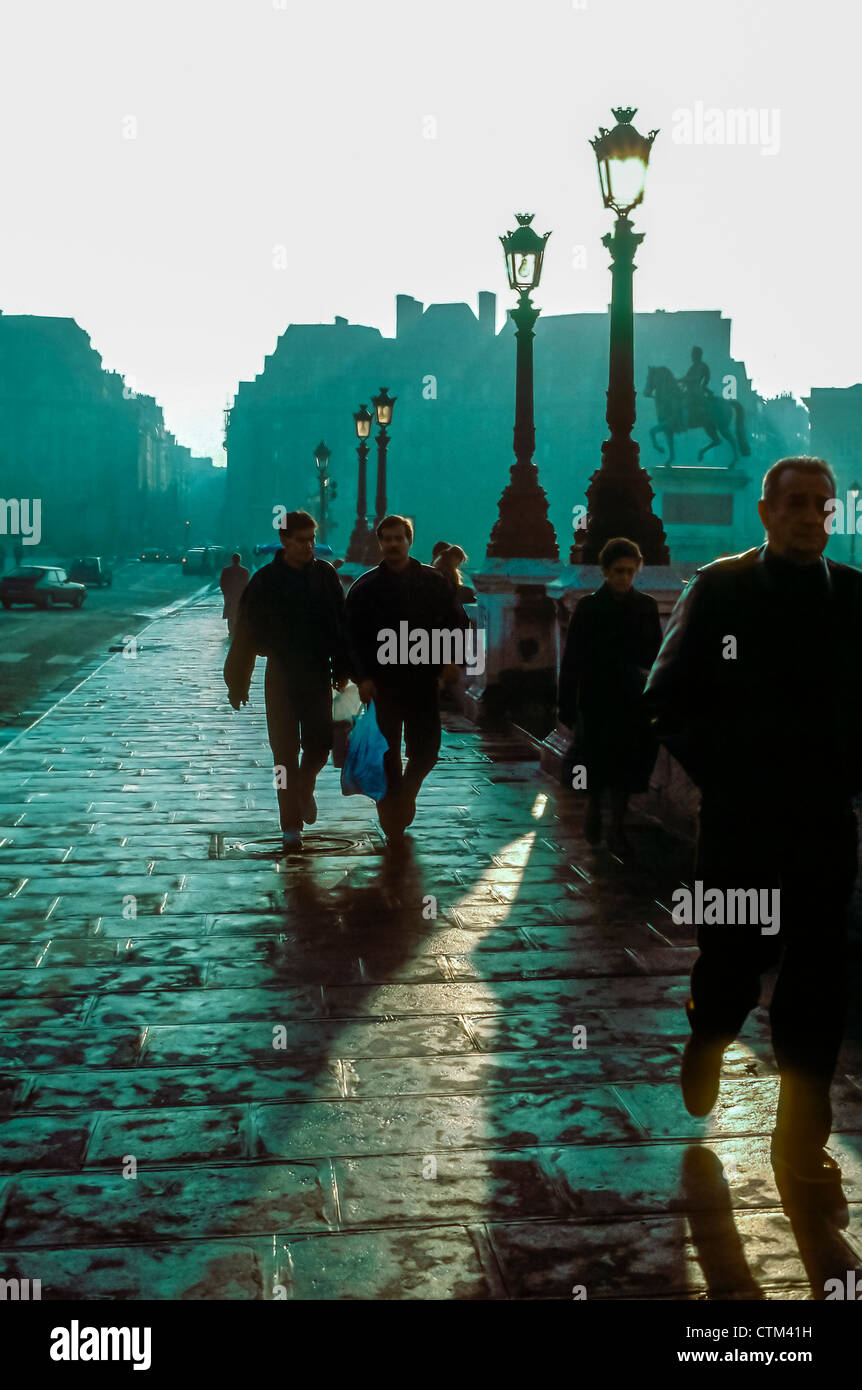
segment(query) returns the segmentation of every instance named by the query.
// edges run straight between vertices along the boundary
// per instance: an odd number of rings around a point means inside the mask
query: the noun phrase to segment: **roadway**
[[[156,616],[210,587],[212,580],[184,578],[177,564],[146,563],[131,560],[116,562],[112,588],[90,588],[81,610],[64,607],[41,611],[29,606],[0,611],[0,745],[14,730],[30,724],[54,694],[57,698],[76,683],[78,677],[109,657],[111,646],[129,635],[136,634]],[[54,563],[41,556],[38,563]]]

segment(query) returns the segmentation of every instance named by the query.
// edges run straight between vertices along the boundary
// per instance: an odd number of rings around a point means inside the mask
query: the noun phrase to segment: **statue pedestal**
[[[656,511],[661,517],[672,555],[677,563],[694,560],[703,565],[713,558],[737,553],[760,541],[762,529],[757,517],[756,498],[751,495],[753,476],[741,467],[674,465],[651,466],[649,473],[656,496]]]

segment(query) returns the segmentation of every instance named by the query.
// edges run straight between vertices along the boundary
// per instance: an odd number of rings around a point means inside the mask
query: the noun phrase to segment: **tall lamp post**
[[[375,529],[387,513],[387,453],[389,440],[388,427],[391,422],[395,403],[398,397],[390,397],[386,387],[381,387],[377,396],[371,398],[379,430],[376,438],[378,455],[375,506]]]
[[[487,549],[488,558],[526,558],[559,559],[556,535],[549,519],[547,497],[538,480],[538,470],[533,460],[535,444],[533,374],[533,329],[541,311],[532,305],[530,292],[539,286],[546,242],[551,233],[540,236],[531,228],[533,214],[516,214],[518,229],[500,238],[504,251],[510,288],[519,292],[518,306],[508,312],[516,327],[516,400],[514,434],[515,463],[510,470],[510,479],[500,498],[498,519],[494,525]]]
[[[633,289],[634,255],[645,234],[634,232],[628,214],[643,201],[647,164],[657,129],[643,137],[631,124],[636,108],[614,108],[617,125],[610,131],[603,127],[591,142],[596,156],[604,206],[617,214],[613,234],[607,233],[601,241],[611,254],[612,286],[610,325],[609,377],[606,418],[611,436],[602,444],[602,465],[592,476],[587,493],[586,530],[573,542],[571,563],[596,564],[602,547],[611,537],[624,536],[639,543],[647,565],[667,565],[670,559],[662,523],[652,512],[653,491],[647,473],[639,466],[639,446],[630,436],[636,420],[633,347]]]
[[[353,414],[357,439],[358,463],[357,506],[356,518],[346,555],[346,561],[364,563],[369,557],[369,551],[372,534],[367,523],[367,461],[369,449],[368,443],[373,417],[365,404],[361,404],[358,411]]]
[[[328,503],[330,499],[334,500],[337,494],[335,481],[329,477],[329,461],[331,457],[331,452],[322,440],[314,451],[318,475],[320,520],[320,540],[322,544],[327,544],[327,513]]]

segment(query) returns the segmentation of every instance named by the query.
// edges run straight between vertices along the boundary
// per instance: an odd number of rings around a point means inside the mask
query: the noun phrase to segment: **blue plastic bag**
[[[365,794],[376,802],[381,800],[386,793],[387,785],[383,762],[384,755],[388,750],[388,743],[379,729],[372,701],[363,714],[356,719],[349,735],[346,757],[341,772],[341,790],[344,795]]]

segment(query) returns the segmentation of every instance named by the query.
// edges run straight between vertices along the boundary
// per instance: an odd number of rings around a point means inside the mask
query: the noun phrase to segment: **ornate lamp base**
[[[638,445],[629,439],[616,441],[612,438],[602,445],[603,464],[592,476],[586,494],[587,506],[586,529],[577,536],[570,551],[570,564],[598,564],[599,553],[606,542],[613,537],[624,537],[636,542],[642,551],[645,565],[666,565],[671,562],[662,521],[652,512],[653,490],[647,473],[640,467]]]
[[[548,503],[545,491],[539,484],[537,465],[515,462],[510,471],[510,480],[503,492],[499,504],[499,516],[493,527],[486,554],[490,558],[559,559],[559,552],[555,532],[548,516]]]

